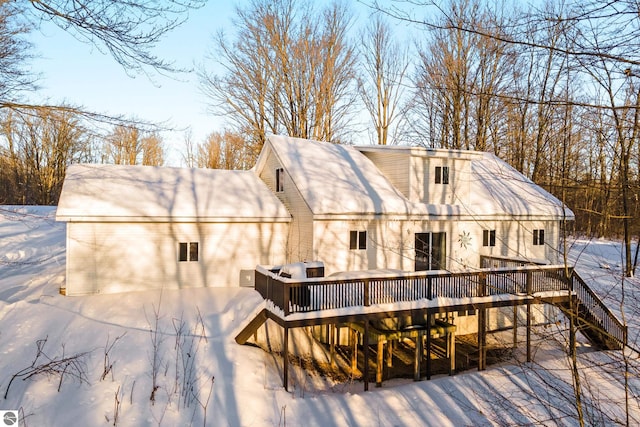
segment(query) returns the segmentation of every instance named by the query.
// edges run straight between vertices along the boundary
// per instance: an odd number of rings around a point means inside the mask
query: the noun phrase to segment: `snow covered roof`
[[[80,220],[93,221],[108,220],[131,221],[192,221],[196,219],[203,222],[290,221],[290,215],[286,208],[259,178],[251,171],[238,171],[186,168],[85,164],[70,166],[67,171],[57,211],[57,219],[64,221]]]
[[[513,216],[550,216],[560,219],[563,215],[563,209],[562,202],[547,191],[530,180],[507,163],[491,153],[481,153],[482,156],[474,159],[471,164],[472,173],[470,195],[470,211],[478,215],[487,215],[494,214]],[[565,214],[567,219],[575,219],[572,211],[565,207]]]
[[[355,147],[281,136],[270,136],[267,142],[315,216],[364,216],[369,214],[412,218],[428,216],[433,217],[470,217],[489,216],[494,218],[513,217],[545,217],[562,218],[562,203],[556,198],[493,154],[462,150],[428,150],[424,148],[404,146],[366,146]],[[414,156],[455,158],[471,162],[470,175],[460,177],[469,182],[469,197],[450,205],[438,204],[428,204],[410,200],[398,190],[362,151],[386,151]],[[566,208],[567,219],[573,219],[573,213]]]
[[[403,196],[371,161],[354,147],[283,136],[270,136],[267,143],[271,146],[273,151],[314,215],[355,215],[380,214],[405,216],[414,213],[429,214],[426,205],[417,206]]]

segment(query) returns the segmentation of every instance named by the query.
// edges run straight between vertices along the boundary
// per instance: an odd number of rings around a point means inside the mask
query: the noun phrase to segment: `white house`
[[[246,282],[252,284],[253,270],[257,264],[282,263],[286,261],[287,237],[291,217],[288,211],[259,178],[252,171],[244,171],[104,165],[71,165],[67,172],[57,212],[57,221],[67,221],[66,295],[74,295],[103,292],[107,293],[154,288],[172,288],[214,286],[237,286]]]
[[[456,271],[478,267],[481,255],[517,257],[557,262],[561,220],[573,218],[573,213],[557,199],[492,154],[457,150],[434,150],[412,147],[367,146],[355,147],[281,137],[272,137],[266,142],[254,170],[286,206],[292,216],[289,232],[288,261],[323,260],[327,274],[342,271],[381,269],[396,269],[410,271],[441,269]]]
[[[498,255],[556,262],[561,222],[574,216],[561,202],[492,154],[457,150],[433,150],[413,147],[347,146],[272,135],[266,142],[253,171],[233,171],[103,165],[74,165],[69,168],[58,207],[57,220],[67,222],[67,268],[66,291],[68,295],[164,287],[251,285],[251,272],[257,264],[275,265],[300,261],[324,261],[326,275],[339,272],[378,269],[419,270],[442,269],[455,271],[479,267],[480,255]]]

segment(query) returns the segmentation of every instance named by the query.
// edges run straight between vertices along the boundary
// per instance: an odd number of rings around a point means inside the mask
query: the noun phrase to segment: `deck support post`
[[[357,370],[358,349],[358,345],[357,332],[355,329],[350,329],[350,343],[352,347],[351,370],[352,376],[356,374]]]
[[[450,361],[449,372],[449,376],[453,375],[456,369],[455,348],[455,333],[450,331],[447,335],[447,350]],[[428,363],[429,368],[431,363]]]
[[[527,357],[527,362],[531,362],[531,328],[532,324],[531,307],[531,302],[529,298],[526,305],[527,307],[526,331],[527,351],[526,349]],[[533,294],[533,288],[532,275],[531,271],[527,271],[526,276],[526,293],[530,298]]]
[[[391,368],[393,365],[393,355],[394,341],[387,341],[386,350],[386,361],[387,367]]]
[[[283,349],[283,384],[285,391],[288,391],[288,371],[289,361],[288,342],[289,328],[286,326],[284,326]]]
[[[336,364],[335,357],[335,325],[330,323],[329,328],[329,335],[330,357],[330,364],[332,368],[335,368]]]
[[[384,353],[385,341],[379,339],[377,346],[377,352],[376,375],[376,387],[382,387],[383,373]]]
[[[427,314],[426,337],[426,376],[427,380],[431,380],[431,372],[432,368],[431,353],[432,344],[431,327],[433,323],[433,316],[432,312]]]
[[[513,309],[513,349],[517,348],[517,344],[518,326],[518,306],[514,304]]]
[[[576,353],[576,324],[575,320],[577,316],[578,309],[576,306],[576,302],[572,295],[570,295],[569,326],[569,341],[570,339],[569,348],[569,356],[573,358]]]
[[[418,333],[415,339],[415,347],[414,370],[414,381],[420,381],[421,364],[423,352],[423,334]]]
[[[478,310],[478,370],[481,371],[486,369],[486,309],[483,307]]]
[[[527,362],[532,362],[531,351],[531,332],[532,322],[531,303],[528,301],[526,305],[527,306],[526,333],[526,352]]]
[[[363,371],[364,381],[364,391],[368,391],[369,387],[369,327],[369,321],[365,317],[364,326],[363,342],[364,362],[364,367]]]

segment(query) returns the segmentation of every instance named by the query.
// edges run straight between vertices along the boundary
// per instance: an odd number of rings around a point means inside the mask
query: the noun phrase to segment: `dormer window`
[[[283,192],[284,190],[284,169],[282,168],[277,168],[276,171],[276,192]]]
[[[435,184],[449,184],[449,167],[447,166],[436,166],[435,169]]]

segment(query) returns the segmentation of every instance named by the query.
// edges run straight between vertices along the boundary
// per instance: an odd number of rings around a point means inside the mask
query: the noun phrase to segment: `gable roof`
[[[291,217],[286,208],[259,178],[251,171],[239,171],[141,166],[83,164],[69,166],[63,186],[57,212],[57,219],[63,221],[83,220],[88,221],[110,220],[115,221],[144,221],[149,222],[172,221],[235,222],[272,221],[290,221]]]
[[[434,218],[502,218],[519,217],[551,219],[561,219],[563,215],[562,202],[493,154],[461,150],[429,150],[420,147],[400,146],[364,146],[356,147],[282,136],[270,136],[265,144],[270,147],[315,216],[352,216],[379,215],[424,219],[425,215]],[[470,182],[470,198],[453,205],[433,204],[414,202],[405,197],[385,176],[371,160],[359,150],[398,152],[408,155],[454,157],[471,161],[471,176],[462,177]],[[565,206],[564,211],[567,219],[573,219],[573,213]],[[264,166],[259,164],[264,159],[259,159],[257,169]]]
[[[563,206],[562,202],[550,193],[536,184],[507,163],[493,154],[484,152],[481,157],[475,158],[471,164],[472,173],[471,182],[470,212],[480,215],[496,214],[512,216],[547,216],[561,219],[565,215],[568,220],[574,219],[574,213],[568,208]]]
[[[404,216],[414,213],[428,214],[426,205],[418,206],[411,202],[398,190],[391,183],[371,161],[354,147],[284,136],[270,136],[266,143],[271,149],[314,215],[318,216],[329,215],[399,215]],[[261,157],[266,156],[264,149]]]

